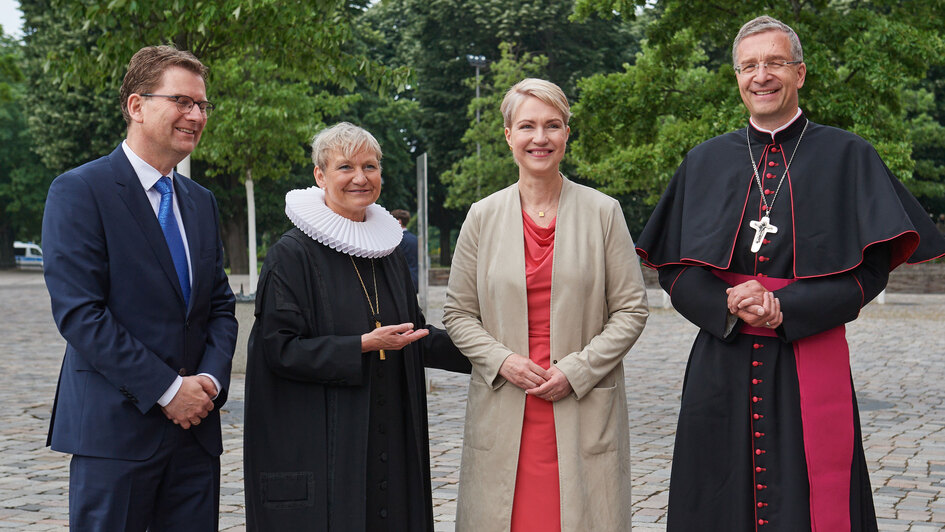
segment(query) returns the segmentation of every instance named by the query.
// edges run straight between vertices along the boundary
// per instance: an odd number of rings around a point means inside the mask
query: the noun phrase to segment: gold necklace
[[[375,329],[380,328],[382,325],[380,321],[379,310],[379,296],[377,288],[375,271],[373,258],[371,259],[372,275],[374,287],[375,301],[373,305],[359,270],[352,257],[349,254],[349,258],[357,274],[373,317],[375,324]],[[379,349],[379,360],[386,360],[385,349]]]

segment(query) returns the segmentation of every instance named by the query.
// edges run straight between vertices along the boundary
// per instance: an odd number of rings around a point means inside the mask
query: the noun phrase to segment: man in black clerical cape
[[[740,93],[751,117],[748,127],[709,140],[689,151],[636,243],[645,264],[658,269],[660,282],[678,311],[701,329],[691,350],[682,396],[670,486],[668,531],[816,530],[833,532],[877,529],[843,327],[885,287],[890,271],[903,262],[917,263],[945,255],[945,241],[921,206],[893,176],[870,144],[852,133],[812,122],[798,107],[798,91],[804,84],[806,72],[800,40],[791,28],[765,15],[743,25],[733,44],[733,61]]]

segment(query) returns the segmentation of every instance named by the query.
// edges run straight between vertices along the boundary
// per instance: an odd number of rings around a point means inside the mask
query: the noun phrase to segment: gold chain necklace
[[[380,328],[382,325],[380,321],[379,310],[379,294],[377,289],[375,268],[374,267],[374,258],[371,259],[372,273],[374,287],[375,301],[373,305],[359,270],[352,257],[349,254],[349,257],[358,277],[375,323],[375,329]],[[386,360],[385,349],[379,349],[379,356],[380,360]]]

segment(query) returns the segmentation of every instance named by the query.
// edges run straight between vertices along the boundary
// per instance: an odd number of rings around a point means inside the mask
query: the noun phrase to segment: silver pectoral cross
[[[767,234],[770,233],[777,233],[778,228],[770,223],[770,220],[768,216],[764,216],[758,221],[753,221],[749,224],[751,228],[755,229],[755,235],[750,249],[752,253],[757,253],[760,249]]]

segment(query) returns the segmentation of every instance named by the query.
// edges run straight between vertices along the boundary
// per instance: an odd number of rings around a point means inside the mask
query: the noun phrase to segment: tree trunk
[[[14,234],[9,224],[0,228],[0,269],[7,268],[11,268],[15,266],[15,260],[13,252]]]
[[[448,267],[451,263],[451,228],[441,226],[439,233],[440,254],[439,263],[441,267]]]
[[[230,269],[230,274],[248,274],[247,233],[246,217],[238,215],[221,220],[221,230],[225,253],[226,261]],[[244,209],[232,209],[244,211]]]
[[[231,274],[248,274],[247,240],[246,207],[245,188],[239,175],[223,174],[207,180],[202,184],[210,189],[215,195],[219,210],[221,237],[224,248],[224,266],[229,268]]]

